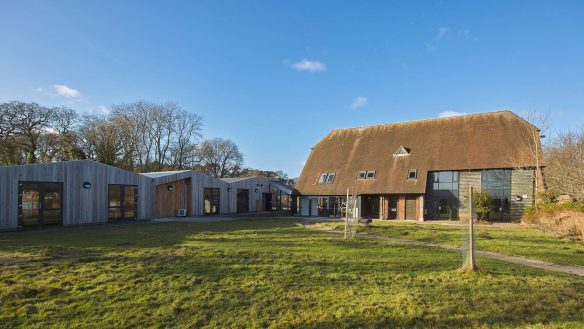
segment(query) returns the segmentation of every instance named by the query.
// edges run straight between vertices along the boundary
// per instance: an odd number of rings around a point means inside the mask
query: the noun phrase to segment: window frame
[[[370,170],[372,171],[367,171],[366,174],[366,179],[375,179],[376,177],[376,171],[374,170]],[[370,178],[371,173],[372,175]]]
[[[317,180],[317,184],[325,184],[327,180],[328,176],[328,173],[322,172],[321,172]]]
[[[326,179],[325,184],[333,184],[336,177],[336,173],[334,172],[330,173],[328,173]],[[332,176],[332,181],[331,179]]]
[[[417,178],[417,169],[410,169],[409,168],[408,173],[407,179],[410,180],[416,180]],[[414,174],[413,177],[411,176],[412,172]]]
[[[362,180],[366,179],[367,173],[367,171],[363,170],[361,170],[357,172],[356,179],[361,180]]]

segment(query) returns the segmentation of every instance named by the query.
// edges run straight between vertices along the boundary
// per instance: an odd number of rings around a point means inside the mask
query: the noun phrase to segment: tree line
[[[85,159],[89,159],[131,171],[140,172],[193,169],[217,177],[227,177],[249,173],[250,169],[243,168],[243,155],[233,141],[220,138],[202,139],[202,117],[194,113],[187,112],[175,103],[169,102],[161,104],[145,101],[113,105],[110,114],[79,114],[73,110],[65,107],[48,107],[33,103],[12,101],[0,104],[0,165],[14,165]]]

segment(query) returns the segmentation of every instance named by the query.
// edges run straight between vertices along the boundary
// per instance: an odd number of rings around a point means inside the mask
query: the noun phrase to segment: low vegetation
[[[567,202],[559,202],[557,193],[541,193],[539,197],[540,202],[526,209],[523,217],[522,222],[553,233],[559,236],[579,240],[584,243],[584,203],[571,200]]]
[[[173,223],[143,223],[24,231],[0,234],[0,323],[5,327],[41,328],[60,327],[128,328],[139,327],[252,328],[305,327],[309,328],[466,327],[532,328],[537,327],[563,328],[580,326],[584,321],[584,284],[580,278],[480,258],[483,272],[463,275],[457,269],[461,264],[461,256],[457,253],[383,241],[360,239],[346,242],[336,235],[303,228],[296,220],[264,219],[201,224]]]
[[[476,225],[478,250],[497,252],[505,254],[520,256],[563,264],[578,265],[584,266],[584,244],[569,238],[562,238],[553,233],[518,224],[494,224],[490,225]],[[455,223],[451,225],[446,225],[409,222],[387,221],[376,221],[368,228],[361,227],[361,234],[369,234],[395,238],[421,241],[454,246],[461,246],[468,228]],[[341,230],[345,226],[341,223],[323,223],[316,225]]]

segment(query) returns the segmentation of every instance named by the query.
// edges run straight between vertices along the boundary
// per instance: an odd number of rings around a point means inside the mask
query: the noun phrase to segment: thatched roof
[[[510,111],[500,111],[454,117],[333,130],[314,146],[296,185],[296,189],[303,195],[345,195],[347,188],[355,189],[357,194],[414,193],[425,193],[427,171],[527,167],[535,167],[535,161],[525,140],[536,128]],[[336,176],[333,184],[316,184],[322,172],[335,172]],[[355,179],[357,172],[362,170],[376,170],[376,179]],[[409,169],[417,169],[417,179],[407,179]],[[407,156],[394,156],[401,147],[409,152]]]

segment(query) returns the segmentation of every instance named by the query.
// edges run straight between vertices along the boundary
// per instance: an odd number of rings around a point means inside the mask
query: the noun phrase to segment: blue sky
[[[530,110],[551,113],[552,130],[556,132],[583,127],[584,120],[584,2],[580,1],[378,1],[157,1],[5,1],[0,2],[0,101],[14,100],[33,101],[46,105],[67,105],[79,111],[106,111],[112,104],[143,99],[159,102],[176,101],[184,109],[204,116],[204,137],[221,137],[233,139],[244,153],[247,166],[274,170],[281,169],[293,176],[298,175],[311,147],[330,130],[338,128],[436,117],[447,111],[469,113],[509,109],[523,116]]]

